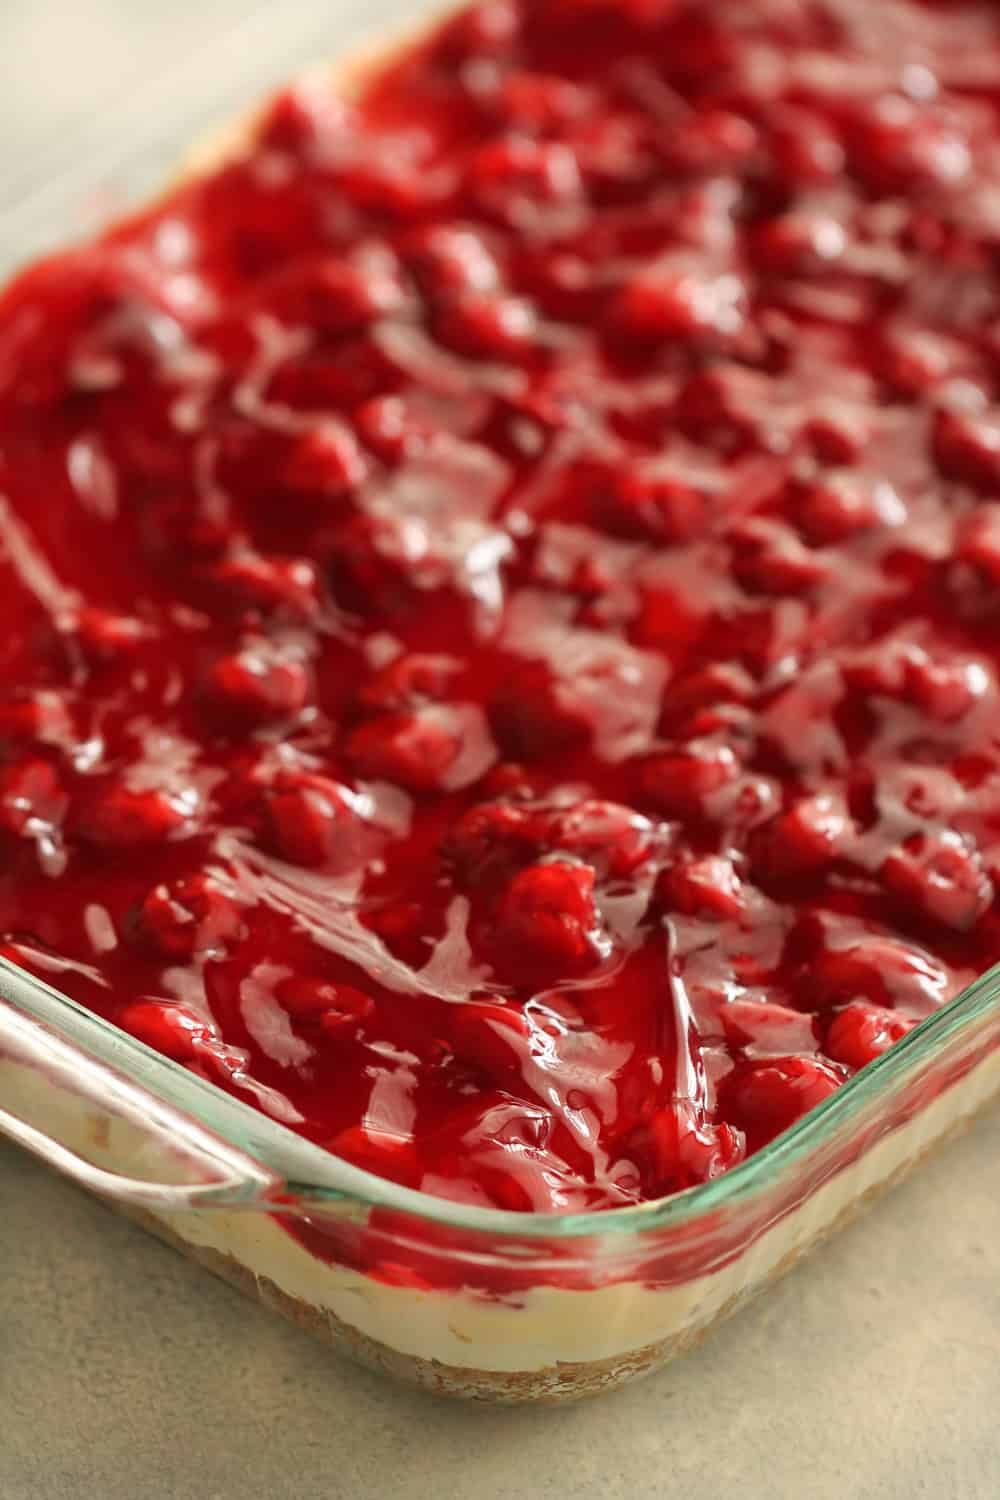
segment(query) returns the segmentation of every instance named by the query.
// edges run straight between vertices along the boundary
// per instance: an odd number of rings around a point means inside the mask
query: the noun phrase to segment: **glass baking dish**
[[[395,1185],[348,1165],[97,1018],[47,984],[0,958],[0,1131],[244,1290],[363,1362],[446,1394],[503,1402],[572,1399],[623,1383],[680,1353],[914,1164],[935,1142],[962,1126],[1000,1090],[1000,968],[992,970],[769,1146],[720,1179],[657,1203],[593,1215],[535,1216],[463,1206]],[[320,28],[311,0],[291,0],[280,12],[254,9],[234,49],[231,36],[197,60],[199,87],[181,72],[163,80],[144,113],[137,95],[100,139],[87,140],[87,171],[35,175],[42,187],[0,220],[2,269],[87,222],[88,199],[107,207],[107,189],[131,197],[162,177],[184,133],[225,109],[216,84],[226,78],[226,98],[254,94],[301,60],[335,53],[364,24],[398,21],[408,8],[393,0],[346,7]],[[144,136],[149,146],[138,153],[121,142]]]
[[[0,1130],[228,1280],[356,1359],[444,1394],[501,1402],[568,1400],[622,1384],[678,1355],[915,1164],[936,1142],[968,1122],[1000,1089],[1000,969],[993,969],[755,1156],[716,1180],[659,1202],[611,1212],[545,1216],[463,1206],[395,1185],[342,1162],[107,1024],[38,979],[0,959]]]

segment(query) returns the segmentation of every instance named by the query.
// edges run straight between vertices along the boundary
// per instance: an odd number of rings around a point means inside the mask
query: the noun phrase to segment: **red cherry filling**
[[[193,789],[183,787],[173,790],[162,788],[134,789],[126,783],[109,782],[85,802],[76,826],[80,837],[95,847],[109,852],[154,847],[166,841],[182,838],[193,832],[193,818],[199,804]]]
[[[786,1129],[837,1090],[845,1075],[837,1066],[809,1056],[791,1056],[755,1064],[738,1072],[726,1085],[727,1103],[735,1122],[745,1127],[749,1148],[758,1149]]]
[[[656,893],[664,910],[707,919],[737,920],[745,910],[742,884],[730,860],[717,855],[705,855],[668,865],[657,880]]]
[[[774,0],[484,0],[453,17],[345,104],[316,81],[277,98],[243,153],[92,244],[29,269],[3,295],[0,388],[0,847],[0,939],[5,953],[158,1050],[362,1168],[457,1201],[532,1213],[617,1207],[707,1182],[764,1146],[998,960],[1000,445],[995,191],[1000,102],[980,82],[1000,67],[1000,16],[978,0],[897,0],[874,25],[864,0],[819,7]],[[377,1258],[385,1280],[427,1285],[429,1255]]]
[[[374,1013],[375,1005],[372,997],[351,986],[335,984],[321,979],[296,974],[288,977],[278,986],[277,997],[282,1008],[297,1020],[318,1024],[326,1034],[333,1035],[361,1024]]]
[[[410,790],[440,790],[455,784],[455,775],[463,779],[458,763],[463,750],[464,734],[462,720],[452,709],[425,707],[420,709],[382,715],[353,732],[347,746],[347,754],[359,773],[375,779],[387,780]]]
[[[599,960],[602,943],[594,897],[595,873],[590,867],[559,859],[530,865],[514,876],[500,898],[496,915],[495,939],[499,969],[544,974],[572,975]]]
[[[239,727],[285,718],[299,713],[307,704],[310,694],[310,678],[305,664],[280,654],[264,644],[248,646],[243,650],[220,657],[206,675],[205,692],[219,718]]]
[[[214,1034],[212,1026],[181,1006],[164,1001],[150,1000],[135,1003],[126,1007],[121,1013],[119,1019],[121,1025],[138,1039],[175,1061],[188,1063],[195,1060],[206,1044],[212,1041]]]
[[[632,1142],[633,1153],[648,1163],[662,1192],[676,1191],[714,1179],[744,1159],[746,1152],[746,1139],[741,1131],[726,1123],[715,1124],[706,1118],[704,1111],[688,1100],[676,1100],[669,1107],[657,1110],[647,1125],[636,1132]]]
[[[272,844],[282,858],[307,867],[318,867],[334,864],[342,868],[358,855],[364,814],[363,800],[344,786],[322,776],[304,773],[282,773],[265,795],[266,816]]]
[[[68,801],[55,770],[46,761],[30,760],[14,764],[0,772],[0,828],[14,835],[27,836],[58,823],[65,813]]]
[[[239,903],[227,888],[228,881],[206,873],[183,877],[172,883],[161,883],[151,890],[138,909],[135,922],[141,938],[152,945],[167,958],[189,959],[197,953],[224,951],[228,944],[239,940],[246,930]]]
[[[957,834],[947,832],[937,835],[915,835],[884,861],[881,873],[887,887],[915,916],[931,919],[961,931],[969,930],[992,904],[994,892],[992,883],[982,866],[976,851]]]
[[[825,1051],[829,1057],[858,1070],[880,1056],[912,1029],[915,1023],[912,1019],[881,1007],[856,1002],[847,1006],[836,1014],[828,1027],[825,1042]]]

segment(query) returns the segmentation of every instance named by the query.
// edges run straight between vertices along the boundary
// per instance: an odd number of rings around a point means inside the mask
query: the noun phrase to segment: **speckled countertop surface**
[[[942,1151],[914,1178],[685,1360],[639,1386],[578,1408],[501,1410],[449,1406],[357,1371],[12,1150],[0,1146],[0,1500],[479,1500],[730,1500],[997,1500],[1000,1484],[1000,1112]],[[19,257],[27,240],[87,217],[76,184],[81,153],[92,162],[99,200],[152,179],[194,126],[222,115],[290,68],[414,6],[397,0],[282,0],[281,7],[232,0],[4,0],[0,12],[0,259]],[[141,137],[151,109],[157,116],[138,158],[123,135]]]

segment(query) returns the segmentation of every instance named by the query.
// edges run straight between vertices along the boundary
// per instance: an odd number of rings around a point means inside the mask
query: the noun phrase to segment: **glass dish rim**
[[[43,1022],[77,1047],[84,1067],[88,1053],[124,1073],[159,1098],[169,1100],[226,1140],[281,1171],[288,1189],[274,1207],[305,1214],[338,1204],[391,1211],[458,1230],[489,1235],[512,1244],[535,1240],[567,1242],[681,1228],[709,1214],[747,1202],[765,1190],[810,1153],[846,1131],[868,1105],[890,1095],[894,1086],[916,1071],[1000,1005],[1000,963],[993,966],[769,1144],[716,1179],[655,1200],[622,1208],[559,1214],[525,1213],[467,1205],[399,1184],[356,1167],[293,1132],[288,1127],[159,1054],[28,971],[0,957],[0,995]],[[269,1211],[269,1205],[257,1203],[240,1211]],[[310,1167],[327,1181],[309,1181]]]

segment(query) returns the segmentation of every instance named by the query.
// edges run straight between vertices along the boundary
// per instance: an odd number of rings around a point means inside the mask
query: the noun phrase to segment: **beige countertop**
[[[579,1408],[505,1411],[448,1406],[353,1369],[9,1148],[0,1148],[0,1500],[479,1500],[800,1500],[996,1500],[1000,1490],[1000,1116],[996,1112],[694,1354],[644,1384]],[[414,7],[401,0],[283,0],[280,6],[239,0],[5,0],[0,11],[0,260],[94,211],[77,186],[79,160],[96,163],[89,189],[111,194],[153,179],[194,127],[221,116],[295,65]],[[147,150],[135,153],[153,115]]]
[[[967,1500],[995,1500],[1000,1491],[1000,1111],[942,1150],[908,1182],[723,1328],[702,1348],[644,1383],[575,1408],[506,1410],[454,1405],[385,1382],[350,1365],[9,1148],[0,1147],[0,1492],[4,1500],[475,1500]]]

